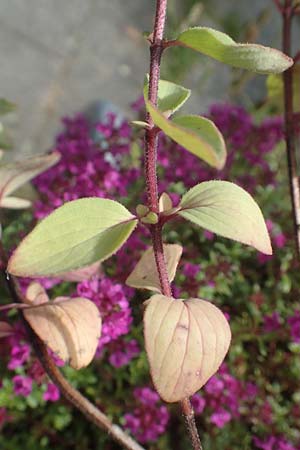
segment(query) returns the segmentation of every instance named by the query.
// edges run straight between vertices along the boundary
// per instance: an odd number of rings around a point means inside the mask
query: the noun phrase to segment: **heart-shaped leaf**
[[[144,326],[145,344],[153,382],[162,399],[168,402],[176,402],[192,395],[201,388],[218,369],[224,359],[230,345],[231,335],[229,324],[221,311],[211,303],[200,299],[181,300],[156,294],[148,300],[144,316]]]
[[[23,309],[23,313],[32,328],[40,338],[58,357],[67,362],[75,369],[79,369],[88,365],[91,361],[97,348],[98,342],[101,332],[101,319],[97,308],[94,303],[87,299],[83,298],[74,298],[60,297],[51,302]]]
[[[192,92],[188,89],[176,84],[165,80],[160,80],[158,90],[158,108],[161,113],[164,113],[165,116],[169,116],[175,112],[186,102]],[[147,76],[144,87],[144,94],[145,102],[148,98],[148,91],[149,87],[148,78]]]
[[[57,152],[50,153],[52,154],[31,157],[22,161],[18,161],[0,166],[0,206],[8,208],[9,207],[15,208],[28,207],[28,200],[23,200],[23,206],[21,206],[22,199],[16,199],[12,197],[7,198],[9,195],[21,186],[58,162],[60,158],[60,154]]]
[[[118,250],[128,238],[136,225],[137,219],[123,206],[117,202],[111,200],[99,198],[85,198],[69,202],[57,209],[38,224],[23,240],[10,258],[7,271],[17,276],[26,276],[31,277],[53,275],[87,266],[97,261],[102,261],[106,259]]]
[[[275,49],[256,44],[243,44],[237,43],[225,33],[206,27],[196,27],[188,29],[180,34],[175,41],[180,44],[202,53],[231,66],[244,69],[263,74],[276,73],[280,73],[292,66],[294,60],[280,51]]]
[[[266,225],[261,211],[259,207],[252,197],[244,190],[240,187],[230,182],[216,180],[201,183],[195,186],[191,189],[183,196],[179,206],[178,214],[188,220],[212,232],[224,237],[249,245],[266,254],[272,254],[272,249],[270,240]]]
[[[203,117],[190,115],[188,116],[177,117],[172,120],[168,120],[158,109],[153,106],[151,102],[146,101],[146,107],[151,116],[154,123],[158,127],[169,137],[199,158],[200,158],[212,166],[220,169],[224,166],[226,158],[226,146],[222,135],[213,122]]]
[[[140,289],[147,289],[152,291],[161,292],[161,288],[154,255],[153,248],[151,247],[146,250],[132,272],[126,280],[126,284],[132,287]],[[174,279],[179,261],[182,254],[182,246],[175,244],[164,244],[164,254],[166,262],[169,280],[170,282]]]

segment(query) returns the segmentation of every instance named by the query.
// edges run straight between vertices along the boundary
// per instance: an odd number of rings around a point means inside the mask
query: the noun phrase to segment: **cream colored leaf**
[[[26,300],[31,304],[36,305],[47,303],[49,300],[49,298],[46,291],[42,285],[38,282],[32,282],[27,288],[25,295]]]
[[[34,331],[41,339],[58,357],[67,362],[75,369],[79,369],[88,365],[91,361],[96,351],[101,331],[101,318],[98,310],[94,303],[87,299],[83,298],[68,298],[60,297],[49,303],[26,308],[23,312],[26,319]]]
[[[29,208],[31,205],[31,201],[26,199],[23,199],[16,197],[9,196],[11,197],[6,197],[0,198],[0,208],[15,209],[22,209]]]
[[[160,197],[159,200],[159,212],[162,213],[167,211],[173,208],[172,200],[168,194],[164,192]]]
[[[132,287],[140,289],[146,289],[157,292],[161,292],[160,282],[156,267],[154,253],[152,248],[148,248],[142,256],[132,272],[126,280],[126,284]],[[169,280],[173,281],[180,258],[182,254],[182,246],[175,244],[164,244],[164,253],[168,272]]]
[[[224,359],[230,345],[231,335],[229,324],[221,311],[211,303],[200,299],[182,300],[155,294],[148,300],[144,316],[144,326],[145,344],[153,382],[162,399],[168,402],[176,402],[192,395],[199,390],[218,369]]]
[[[18,188],[59,161],[61,155],[57,152],[53,152],[53,153],[46,155],[33,156],[22,161],[18,161],[14,162],[4,165],[0,166],[0,198],[8,196]]]

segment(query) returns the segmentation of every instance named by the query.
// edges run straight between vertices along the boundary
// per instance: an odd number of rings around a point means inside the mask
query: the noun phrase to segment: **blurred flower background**
[[[274,252],[273,256],[266,256],[254,250],[179,221],[165,226],[165,242],[183,244],[184,251],[174,283],[174,293],[182,298],[194,296],[212,301],[224,311],[230,323],[233,339],[230,351],[219,371],[192,399],[204,450],[300,450],[300,389],[299,384],[300,362],[300,332],[299,269],[296,265],[286,166],[282,110],[266,88],[266,78],[261,77],[258,83],[241,73],[232,75],[227,70],[218,74],[226,80],[226,96],[219,102],[205,98],[205,114],[214,121],[224,135],[228,150],[227,162],[222,172],[212,169],[162,135],[159,142],[158,167],[160,193],[167,191],[175,204],[188,188],[199,182],[215,178],[233,181],[251,193],[263,210],[271,237]],[[94,361],[90,366],[77,372],[52,355],[69,380],[117,423],[125,427],[137,440],[148,448],[164,450],[189,448],[178,405],[162,404],[151,383],[143,341],[141,319],[146,293],[128,287],[123,283],[150,242],[147,228],[140,226],[118,253],[102,265],[98,274],[79,282],[69,282],[55,278],[39,279],[52,298],[60,295],[83,296],[93,301],[103,316],[103,329]],[[62,127],[51,147],[61,154],[61,162],[34,179],[35,201],[31,211],[3,214],[3,239],[6,247],[12,249],[36,222],[67,201],[88,196],[98,196],[119,200],[132,211],[145,198],[143,176],[143,141],[141,133],[130,126],[130,121],[111,108],[100,119],[81,112],[62,118]],[[13,326],[13,335],[1,339],[0,396],[0,447],[6,450],[53,449],[59,450],[118,449],[104,433],[100,433],[62,399],[58,389],[50,382],[36,358],[16,312],[10,311],[5,314]],[[240,40],[255,39],[264,30],[273,7],[270,1],[246,25],[235,15],[234,20],[224,11],[218,14],[219,27]],[[177,11],[178,3],[170,1],[169,20],[170,33],[175,32],[188,22],[192,25],[205,14],[216,21],[208,2],[188,0]],[[190,76],[182,69],[185,57],[198,68],[190,52],[186,57],[179,48],[176,57],[168,55],[163,68],[164,76],[175,81],[189,80]],[[130,116],[144,117],[144,101],[138,98],[131,106]],[[196,81],[200,92],[205,89],[204,73]],[[207,64],[207,76],[215,80],[214,66]],[[1,299],[8,299],[4,288],[0,287]],[[25,288],[30,280],[23,279],[21,284]]]

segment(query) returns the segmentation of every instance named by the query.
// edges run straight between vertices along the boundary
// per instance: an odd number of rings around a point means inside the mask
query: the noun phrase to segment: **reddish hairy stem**
[[[148,93],[148,99],[157,107],[158,88],[160,75],[160,64],[162,53],[165,48],[163,38],[167,6],[167,0],[156,0],[156,11],[154,28],[150,48],[149,92]],[[149,126],[145,133],[145,173],[148,201],[148,206],[154,213],[159,213],[158,196],[157,170],[157,153],[158,131],[148,113],[146,119]],[[168,276],[163,247],[162,232],[162,224],[160,223],[151,226],[151,232],[153,249],[162,292],[166,296],[172,296],[172,291]],[[188,397],[181,402],[182,411],[185,417],[186,424],[191,441],[194,450],[202,450],[200,439],[196,427],[193,409]]]
[[[128,450],[146,450],[141,446],[118,426],[112,423],[106,415],[102,412],[68,382],[50,357],[46,346],[33,331],[23,316],[22,312],[20,312],[28,334],[29,339],[36,353],[36,355],[50,379],[58,386],[62,395],[76,408],[82,412],[85,417],[99,428],[104,430],[117,442],[124,448]],[[19,287],[17,280],[13,277],[7,274],[6,270],[8,258],[0,240],[0,268],[5,278],[8,289],[13,301],[19,305],[26,302]]]
[[[296,140],[293,117],[294,113],[293,108],[293,66],[283,73],[284,84],[284,109],[285,131],[285,135],[287,158],[289,182],[291,201],[292,205],[294,228],[294,237],[296,246],[298,263],[300,260],[300,202],[299,181],[297,171],[296,144]],[[284,7],[282,11],[283,25],[283,52],[289,56],[291,55],[291,30],[293,14],[293,7],[292,0],[285,0]]]
[[[185,420],[187,428],[189,433],[193,448],[196,449],[203,450],[199,436],[197,430],[194,417],[194,411],[190,401],[189,398],[187,398],[181,401],[181,405]]]

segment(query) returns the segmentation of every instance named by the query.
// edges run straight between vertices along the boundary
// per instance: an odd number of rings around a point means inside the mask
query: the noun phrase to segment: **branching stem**
[[[294,123],[293,98],[293,66],[283,73],[284,86],[284,109],[285,131],[285,135],[287,158],[290,193],[292,206],[294,227],[294,236],[298,262],[300,262],[300,201],[299,180],[297,170],[296,145],[296,139]],[[292,0],[285,0],[284,5],[281,12],[283,21],[283,52],[289,56],[291,55],[291,31],[293,15],[293,4]]]
[[[165,48],[163,38],[167,7],[167,0],[156,0],[156,11],[154,27],[152,38],[150,45],[150,57],[149,86],[148,99],[157,107],[158,89],[160,74],[160,65],[162,53]],[[148,113],[146,119],[149,126],[145,133],[145,173],[148,201],[148,207],[155,213],[159,213],[158,196],[157,167],[157,155],[158,131]],[[161,286],[162,293],[166,296],[172,296],[171,286],[168,277],[167,269],[164,255],[162,235],[162,223],[151,226],[152,243]],[[196,427],[193,408],[188,398],[186,398],[181,403],[182,410],[184,415],[187,428],[191,441],[194,450],[202,450],[200,439]]]
[[[146,450],[141,446],[118,426],[112,423],[109,418],[78,391],[66,380],[51,358],[45,345],[32,330],[24,318],[22,312],[20,312],[24,321],[24,324],[27,330],[30,342],[35,350],[37,356],[45,371],[55,385],[59,387],[61,393],[73,406],[81,411],[87,419],[101,429],[106,431],[110,436],[124,448],[128,450]],[[7,262],[8,260],[5,250],[0,240],[0,267],[6,281],[7,287],[13,301],[18,304],[23,304],[25,301],[16,279],[6,273]]]

